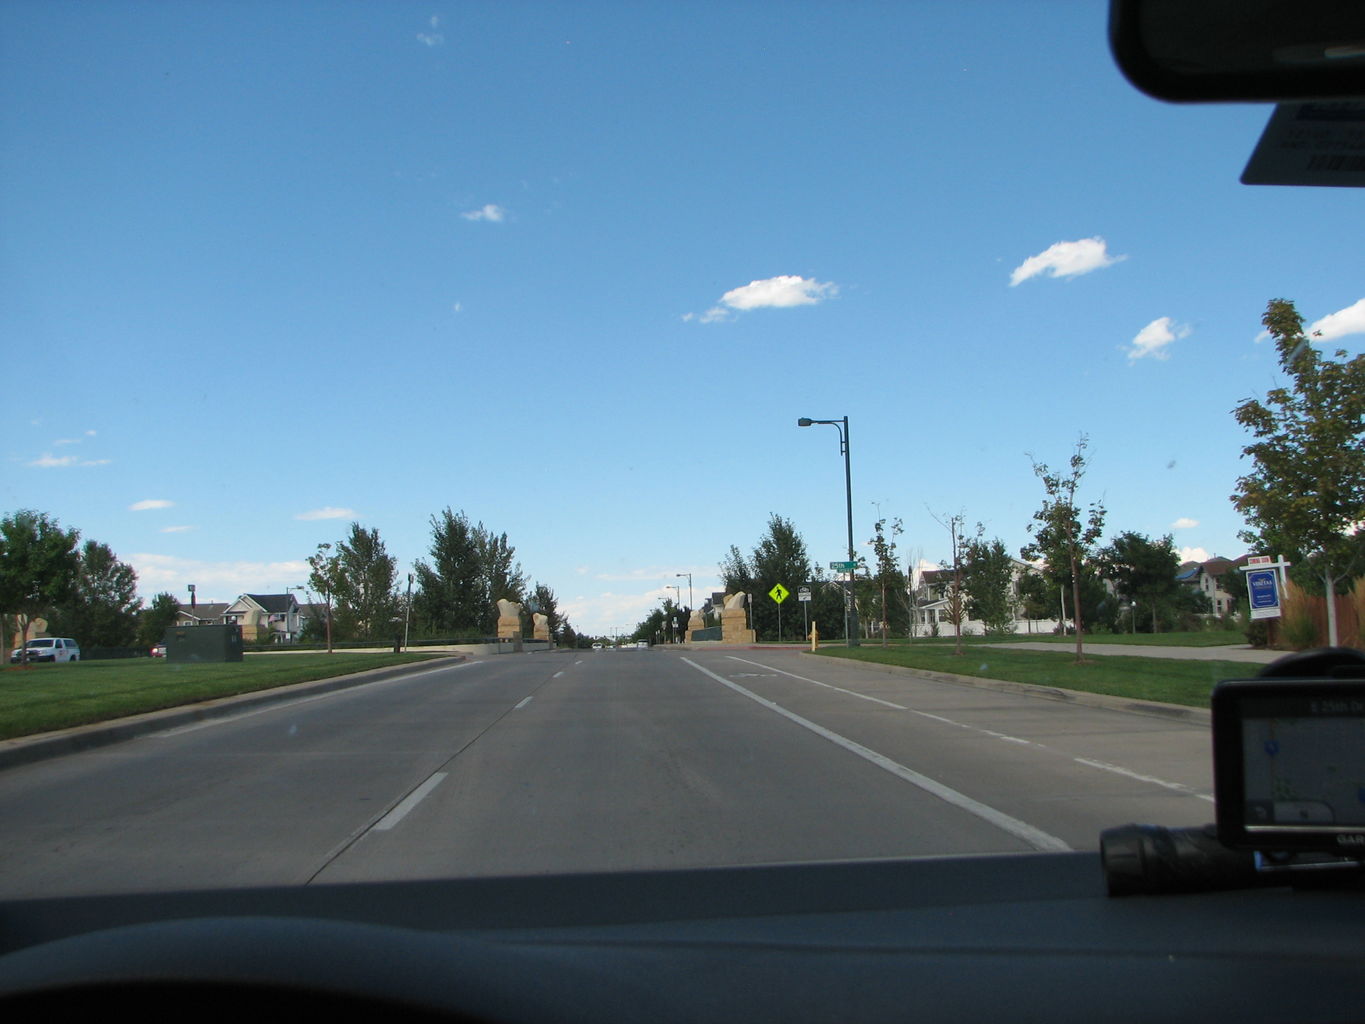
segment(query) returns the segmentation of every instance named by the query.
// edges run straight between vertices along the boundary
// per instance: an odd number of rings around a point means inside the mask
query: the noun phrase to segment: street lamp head
[[[798,419],[797,423],[799,427],[807,427],[813,424],[813,419],[802,417]]]

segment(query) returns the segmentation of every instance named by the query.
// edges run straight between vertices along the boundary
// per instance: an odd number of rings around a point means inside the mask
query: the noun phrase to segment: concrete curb
[[[1208,725],[1211,721],[1210,709],[1052,687],[868,662],[850,658],[839,658],[837,663],[855,666],[861,669],[895,675],[907,675],[948,683],[1080,705],[1123,711],[1196,724]],[[820,656],[809,651],[801,651],[805,656]]]
[[[371,670],[246,693],[58,731],[0,741],[0,770],[118,743],[177,726],[224,717],[248,709],[308,696],[379,682],[448,662],[468,661],[463,655],[450,655],[412,664]]]

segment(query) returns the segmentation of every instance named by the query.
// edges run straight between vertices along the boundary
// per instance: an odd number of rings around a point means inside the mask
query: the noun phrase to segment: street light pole
[[[851,466],[848,417],[844,416],[839,420],[816,420],[804,417],[798,419],[798,426],[805,427],[815,424],[834,425],[839,432],[841,448],[845,463],[848,555],[847,559],[849,563],[856,563],[856,557],[853,533],[853,520],[851,482]],[[859,626],[853,587],[854,570],[850,569],[846,602],[846,642],[849,647],[859,646],[858,632]]]
[[[675,574],[676,577],[686,576],[689,581],[689,612],[694,606],[693,601],[692,572],[680,572]]]
[[[667,613],[669,643],[673,642],[674,625],[676,617],[677,606],[680,601],[680,587],[677,585],[665,585],[665,589],[673,589],[675,592],[675,606],[672,612]]]
[[[407,593],[405,605],[404,652],[408,649],[409,644],[411,601],[411,594],[414,577],[413,573],[407,573]]]

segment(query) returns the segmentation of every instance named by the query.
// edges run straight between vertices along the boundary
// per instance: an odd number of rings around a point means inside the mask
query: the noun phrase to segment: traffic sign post
[[[790,593],[780,582],[774,585],[767,594],[778,605],[778,642],[780,643],[782,639],[781,616],[781,606]]]

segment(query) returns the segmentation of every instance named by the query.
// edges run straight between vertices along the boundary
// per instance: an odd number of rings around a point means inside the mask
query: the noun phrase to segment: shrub
[[[1313,612],[1312,600],[1304,591],[1291,581],[1286,581],[1281,602],[1281,640],[1283,645],[1295,650],[1304,650],[1320,645],[1319,628]]]

